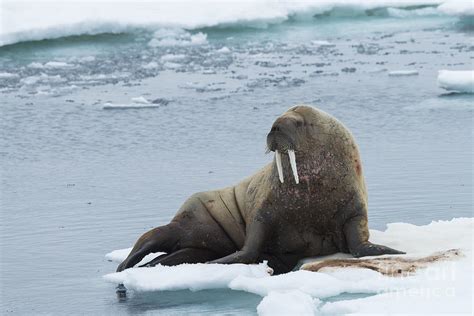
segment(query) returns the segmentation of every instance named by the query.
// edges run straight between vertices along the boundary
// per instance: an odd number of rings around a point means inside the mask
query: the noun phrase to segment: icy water
[[[130,247],[139,235],[150,228],[167,223],[187,197],[194,192],[228,186],[253,173],[273,158],[265,153],[265,139],[273,120],[290,106],[299,103],[312,104],[336,116],[351,129],[359,143],[369,192],[369,222],[371,228],[382,229],[390,222],[426,224],[430,221],[473,216],[473,95],[448,94],[435,85],[439,69],[466,70],[473,68],[472,26],[454,17],[435,16],[407,18],[368,16],[354,18],[322,16],[304,21],[289,21],[263,29],[230,27],[197,29],[189,32],[166,29],[155,34],[145,31],[112,35],[81,36],[0,46],[1,176],[1,237],[0,314],[156,314],[171,315],[194,314],[254,314],[261,297],[231,290],[183,291],[160,293],[132,293],[126,301],[117,301],[113,285],[104,282],[101,277],[117,267],[103,258],[111,250]],[[103,110],[105,104],[137,104],[130,100],[141,96],[155,103],[157,108]],[[418,76],[389,77],[389,71],[418,70]]]

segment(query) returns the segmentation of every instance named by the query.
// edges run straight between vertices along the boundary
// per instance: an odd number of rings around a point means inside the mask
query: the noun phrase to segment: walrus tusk
[[[284,183],[283,171],[281,159],[281,154],[277,151],[279,150],[275,150],[275,153],[276,163],[278,171],[279,179],[281,183]]]
[[[299,177],[298,175],[296,161],[295,154],[294,150],[288,150],[288,154],[292,170],[296,184],[299,184]]]

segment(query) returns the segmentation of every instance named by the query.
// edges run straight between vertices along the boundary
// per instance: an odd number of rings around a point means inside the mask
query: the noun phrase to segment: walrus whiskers
[[[296,184],[299,184],[299,178],[298,174],[297,169],[296,159],[294,150],[288,150],[288,154],[292,170],[293,174]]]
[[[278,171],[279,179],[281,183],[284,183],[283,170],[282,168],[281,155],[278,150],[275,150],[275,153],[276,163]]]

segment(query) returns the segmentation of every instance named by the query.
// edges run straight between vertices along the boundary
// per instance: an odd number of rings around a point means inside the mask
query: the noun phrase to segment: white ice
[[[18,74],[11,73],[5,72],[0,72],[0,79],[8,79],[18,77]]]
[[[335,45],[327,41],[323,40],[315,40],[311,41],[311,44],[317,46],[335,46]]]
[[[474,71],[470,70],[460,71],[440,70],[438,74],[438,86],[446,90],[464,93],[474,93]]]
[[[157,108],[161,105],[152,103],[144,97],[142,96],[138,96],[140,97],[135,97],[131,98],[131,103],[120,104],[107,102],[102,107],[102,109],[106,110],[117,109],[131,109],[152,108]]]
[[[257,307],[258,315],[265,316],[276,316],[280,315],[285,316],[290,315],[309,316],[314,315],[317,311],[317,306],[321,303],[319,299],[313,298],[309,295],[299,290],[291,290],[289,291],[284,291],[280,292],[276,291],[271,292],[266,296],[263,299]]]
[[[394,71],[389,71],[388,74],[390,76],[414,76],[419,74],[417,70],[396,70]]]
[[[472,1],[468,0],[449,0],[451,1],[446,1],[438,7],[438,10],[443,13],[451,15],[463,16],[470,17],[474,16],[474,5]]]
[[[26,41],[58,38],[66,36],[107,33],[123,33],[145,28],[153,31],[164,28],[178,28],[190,30],[206,27],[237,25],[242,24],[255,27],[265,27],[270,24],[280,23],[298,15],[304,17],[325,13],[337,7],[358,16],[360,11],[377,8],[404,8],[415,5],[441,5],[437,10],[440,14],[473,15],[473,5],[467,0],[314,0],[300,1],[254,0],[227,1],[207,0],[186,1],[182,0],[171,1],[127,0],[122,1],[104,0],[95,1],[89,0],[78,1],[24,0],[3,0],[1,6],[3,20],[0,30],[0,46]],[[186,39],[178,37],[156,38],[149,42],[151,46],[194,45],[206,44],[206,34],[198,33]],[[436,9],[422,8],[417,10],[393,11],[388,13],[398,17],[415,14],[424,15],[433,13]]]
[[[150,100],[149,102],[145,97],[141,96],[137,97],[135,97],[131,98],[131,99],[133,103],[146,104],[150,104]]]
[[[106,110],[121,109],[139,109],[152,108],[156,108],[161,107],[159,106],[161,105],[149,103],[151,104],[135,103],[118,104],[112,103],[105,103],[102,107],[102,109]]]
[[[51,61],[44,64],[44,67],[49,68],[70,68],[74,66],[74,65],[66,63],[66,62]]]
[[[158,63],[153,61],[151,62],[150,62],[141,66],[145,69],[154,69],[159,67]]]
[[[176,290],[189,289],[193,291],[206,289],[227,288],[232,280],[239,276],[245,276],[253,279],[257,279],[269,276],[269,270],[266,263],[262,263],[257,265],[233,264],[234,265],[212,264],[182,264],[174,267],[164,266],[158,266],[151,268],[138,268],[128,269],[118,273],[112,273],[104,276],[105,280],[116,284],[120,283],[124,284],[127,289],[132,289],[138,291],[153,291]]]
[[[231,50],[227,47],[225,46],[221,48],[216,51],[216,52],[220,53],[225,54],[231,53]]]
[[[229,288],[257,294],[264,298],[258,307],[259,315],[278,315],[277,311],[292,313],[310,314],[319,313],[337,314],[396,313],[472,313],[472,282],[473,262],[472,254],[474,223],[474,218],[458,218],[450,221],[435,221],[428,225],[420,226],[404,223],[388,224],[388,228],[384,231],[371,230],[371,241],[405,251],[408,257],[418,257],[453,248],[460,249],[464,256],[455,260],[436,263],[410,277],[388,277],[372,270],[349,268],[330,270],[323,272],[296,271],[279,276],[268,276],[266,264],[252,265],[237,264],[233,265],[188,264],[172,267],[134,268],[118,273],[112,273],[103,277],[108,281],[114,283],[124,283],[127,288],[142,291],[151,291],[185,289],[194,290],[216,288]],[[353,293],[370,294],[370,296],[357,299],[345,299],[333,302],[324,302],[325,298],[336,296],[343,293]],[[107,258],[120,261],[127,255],[130,249],[108,253]]]
[[[124,260],[125,260],[129,253],[131,252],[132,248],[127,248],[123,249],[115,250],[106,254],[105,257],[108,260],[113,262],[120,263]],[[159,252],[157,253],[153,253],[146,256],[136,265],[141,265],[146,263],[152,260],[158,256],[165,253]]]
[[[149,41],[148,45],[152,47],[159,47],[182,46],[190,46],[203,45],[207,43],[207,35],[201,32],[194,34],[190,33],[178,28],[166,28],[158,30],[154,34],[154,38]]]
[[[168,62],[173,62],[180,61],[186,58],[186,55],[182,54],[167,54],[160,57],[160,61],[163,63]]]

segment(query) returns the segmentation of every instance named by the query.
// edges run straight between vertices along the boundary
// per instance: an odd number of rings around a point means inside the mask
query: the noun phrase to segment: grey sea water
[[[146,31],[115,35],[80,36],[0,47],[1,196],[0,247],[0,314],[156,314],[171,315],[194,314],[255,314],[260,297],[247,293],[224,290],[192,292],[132,293],[126,301],[117,301],[113,284],[104,283],[101,276],[115,270],[115,264],[104,259],[105,253],[115,249],[130,247],[142,232],[169,221],[184,200],[194,192],[228,186],[253,173],[273,158],[265,153],[265,137],[274,119],[293,104],[301,103],[312,104],[336,116],[350,128],[358,141],[369,191],[369,222],[372,229],[384,229],[390,222],[406,222],[421,225],[432,221],[473,216],[473,96],[447,93],[436,86],[437,70],[473,69],[472,28],[456,18],[424,17],[401,19],[385,17],[333,18],[322,17],[313,21],[290,21],[264,29],[240,28],[209,28],[189,32],[172,30],[154,35]],[[131,98],[141,96],[156,103],[157,108],[117,110],[103,110],[105,104],[132,104]],[[418,70],[417,76],[390,77],[388,73],[397,70]],[[191,45],[193,35],[200,37],[199,32],[207,35],[206,43]],[[175,40],[173,45],[156,45],[162,40]]]

